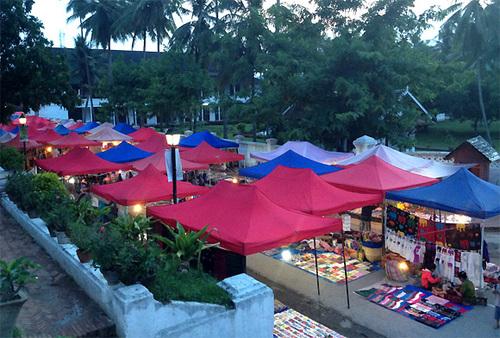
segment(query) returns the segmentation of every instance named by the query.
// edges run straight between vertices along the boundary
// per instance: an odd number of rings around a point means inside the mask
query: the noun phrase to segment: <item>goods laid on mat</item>
[[[326,252],[318,250],[317,254],[318,260],[318,275],[334,283],[344,283],[345,279],[344,270],[344,263],[341,255],[331,252]],[[264,252],[264,254],[285,262],[313,274],[316,274],[314,252],[301,252],[297,250],[289,249],[276,249]],[[348,281],[352,281],[362,277],[372,272],[380,269],[380,265],[377,263],[362,262],[353,258],[346,258],[346,262]],[[289,257],[283,254],[284,250],[290,252]]]
[[[366,298],[371,302],[398,313],[429,326],[437,329],[459,317],[464,313],[472,309],[472,307],[458,305],[440,297],[435,296],[431,292],[409,285],[403,287],[399,287],[386,284],[382,284],[371,288],[356,291],[356,293]]]
[[[323,337],[340,338],[345,337],[321,324],[316,322],[309,318],[291,309],[287,309],[279,313],[276,313],[274,317],[274,324],[273,337],[278,338],[280,337],[309,338]]]

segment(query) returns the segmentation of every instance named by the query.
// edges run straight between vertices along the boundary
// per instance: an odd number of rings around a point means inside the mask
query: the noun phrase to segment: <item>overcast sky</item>
[[[67,23],[68,14],[65,9],[69,0],[35,0],[32,12],[32,14],[38,17],[42,22],[44,26],[44,33],[46,37],[53,42],[56,47],[64,46],[65,47],[74,47],[73,39],[79,34],[78,21]],[[454,0],[415,0],[415,11],[418,15],[433,5],[438,5],[444,8],[454,2]],[[423,33],[423,39],[430,40],[434,38],[437,34],[439,24]],[[131,42],[119,43],[112,42],[112,49],[122,49],[129,50],[131,46]],[[283,4],[297,3],[310,8],[309,0],[282,0]],[[152,51],[156,51],[156,44],[148,40],[147,50]],[[134,50],[142,50],[142,41],[137,41]],[[263,3],[270,5],[276,1],[267,0]]]

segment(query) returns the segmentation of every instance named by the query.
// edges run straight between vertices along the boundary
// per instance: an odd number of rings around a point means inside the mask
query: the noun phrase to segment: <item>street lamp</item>
[[[24,164],[24,168],[26,172],[28,169],[27,157],[26,150],[26,144],[28,140],[28,136],[26,128],[27,120],[27,119],[24,113],[19,117],[20,130],[19,131],[19,139],[23,144]]]
[[[173,203],[176,204],[177,202],[177,175],[176,168],[177,170],[176,159],[176,148],[178,145],[180,141],[180,135],[178,134],[167,134],[166,137],[167,144],[170,146],[172,173],[172,177],[173,189],[172,193],[173,199]],[[168,167],[167,169],[167,177],[168,175]]]

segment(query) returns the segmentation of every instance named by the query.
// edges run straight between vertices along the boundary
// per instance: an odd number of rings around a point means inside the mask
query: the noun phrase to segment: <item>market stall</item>
[[[116,163],[120,163],[131,162],[143,159],[149,157],[154,153],[145,151],[134,146],[125,141],[123,141],[117,146],[96,154],[96,155],[105,160]]]
[[[290,168],[295,168],[310,169],[318,175],[323,175],[341,170],[341,168],[324,164],[319,162],[314,161],[300,155],[289,149],[287,152],[267,162],[255,166],[242,169],[239,170],[240,175],[252,178],[262,178],[269,174],[278,166],[282,166]]]
[[[156,134],[152,134],[150,137],[143,141],[137,144],[136,143],[136,147],[149,152],[153,152],[155,153],[169,148],[169,144],[168,146],[165,135],[157,133]]]
[[[114,129],[119,132],[127,135],[136,131],[136,129],[134,128],[129,124],[122,122],[120,122],[115,125]]]
[[[147,128],[143,127],[127,135],[130,136],[136,142],[142,142],[150,138],[151,136],[156,135],[160,135],[164,137],[164,135],[156,131],[155,129],[151,128]]]
[[[93,129],[99,126],[99,123],[95,122],[89,122],[76,128],[73,126],[69,128],[72,129],[72,130],[79,134],[83,134],[88,132]]]
[[[134,169],[138,171],[145,170],[150,164],[154,167],[159,171],[164,174],[166,173],[165,156],[165,151],[164,150],[156,152],[154,155],[145,158],[141,160],[135,161],[131,163]],[[199,170],[208,170],[209,166],[208,164],[204,164],[192,162],[184,159],[181,157],[182,168],[184,172],[187,172]]]
[[[348,166],[360,163],[372,157],[375,157],[384,161],[389,164],[398,168],[409,172],[427,177],[436,178],[446,177],[451,175],[462,168],[467,168],[473,165],[456,165],[443,163],[406,154],[384,145],[378,145],[362,152],[351,158],[340,161],[338,164],[344,166]]]
[[[203,143],[207,143],[211,146],[215,148],[238,148],[239,144],[235,142],[223,139],[216,136],[210,132],[205,130],[205,131],[198,132],[191,135],[182,139],[179,145],[183,147],[187,147],[192,148],[196,147]]]
[[[386,246],[392,251],[398,253],[409,261],[409,263],[427,265],[428,261],[437,264],[436,274],[445,282],[456,283],[460,272],[464,271],[476,287],[483,287],[483,273],[484,241],[482,220],[496,216],[500,214],[500,187],[482,180],[465,169],[461,169],[453,175],[432,186],[425,187],[396,192],[387,193],[387,199],[401,202],[387,205],[386,218]],[[419,245],[419,253],[417,258],[411,256],[411,248]]]
[[[107,202],[113,202],[121,206],[122,213],[131,213],[136,214],[145,212],[145,207],[150,204],[156,202],[163,202],[172,200],[172,182],[169,182],[166,176],[157,170],[150,164],[146,169],[140,172],[137,176],[118,182],[110,184],[93,186],[90,191],[95,195],[103,199]],[[177,197],[181,199],[190,196],[196,196],[204,194],[209,190],[206,187],[196,186],[186,182],[180,181],[177,184]]]
[[[365,160],[356,164],[347,167],[342,170],[322,176],[325,181],[338,187],[352,191],[365,192],[376,192],[383,193],[393,190],[398,190],[421,186],[429,185],[439,182],[436,179],[423,176],[412,173],[394,166],[377,157],[370,157]]]
[[[250,156],[259,160],[268,161],[280,156],[290,150],[304,157],[317,162],[330,165],[334,164],[352,157],[355,154],[348,153],[328,151],[318,147],[308,142],[300,141],[289,141],[273,150],[268,152],[252,152]]]
[[[79,134],[75,133],[70,133],[65,136],[63,136],[55,140],[48,142],[48,144],[56,148],[70,148],[91,147],[100,147],[101,145],[100,143],[90,140]]]

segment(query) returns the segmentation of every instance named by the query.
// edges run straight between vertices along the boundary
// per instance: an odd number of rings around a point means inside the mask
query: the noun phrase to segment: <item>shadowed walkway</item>
[[[53,261],[37,243],[0,207],[0,259],[9,260],[19,257],[24,256],[41,265],[41,269],[37,271],[38,280],[34,283],[27,286],[29,297],[22,309],[16,325],[21,331],[23,337],[55,337],[60,336],[83,337],[107,337],[115,335],[114,324],[106,315],[60,267],[57,262]]]

